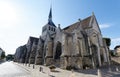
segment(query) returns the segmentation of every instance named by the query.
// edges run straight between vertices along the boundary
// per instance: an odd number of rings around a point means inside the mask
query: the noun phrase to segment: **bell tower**
[[[43,39],[49,32],[50,35],[56,32],[56,27],[53,21],[52,20],[52,8],[51,6],[48,18],[48,23],[44,26],[43,26],[42,31],[42,35]]]

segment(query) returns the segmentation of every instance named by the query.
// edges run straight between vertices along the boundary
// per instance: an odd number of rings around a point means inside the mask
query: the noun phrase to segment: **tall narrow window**
[[[54,31],[55,33],[55,29],[54,27]]]
[[[50,31],[50,27],[49,25],[49,29]]]
[[[51,27],[51,31],[53,31],[53,27]]]

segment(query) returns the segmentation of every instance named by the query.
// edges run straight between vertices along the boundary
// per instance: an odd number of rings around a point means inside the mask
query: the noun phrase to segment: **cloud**
[[[101,29],[109,28],[111,25],[109,24],[101,24],[99,25]]]
[[[115,38],[111,39],[111,49],[114,49],[115,46],[120,45],[120,36],[119,38]]]
[[[120,36],[119,38],[115,38],[111,40],[111,41],[115,43],[119,43],[120,41]]]

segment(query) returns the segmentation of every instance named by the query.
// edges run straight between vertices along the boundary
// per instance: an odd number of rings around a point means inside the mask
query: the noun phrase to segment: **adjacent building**
[[[117,45],[114,49],[114,51],[113,52],[117,55],[115,56],[120,56],[120,45]]]
[[[4,58],[5,57],[5,53],[3,49],[1,47],[0,50],[0,60]]]

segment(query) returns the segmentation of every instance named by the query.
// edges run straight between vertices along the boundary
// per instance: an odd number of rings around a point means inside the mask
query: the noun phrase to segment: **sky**
[[[95,15],[101,30],[103,37],[106,37],[111,38],[111,44],[110,49],[115,49],[113,48],[117,45],[120,45],[120,31],[119,33],[120,27],[120,21],[119,23],[120,17],[120,0],[0,0],[0,46],[6,53],[7,54],[14,54],[16,50],[16,48],[23,45],[27,43],[29,36],[38,37],[38,39],[41,34],[42,27],[47,23],[51,4],[52,6],[53,21],[56,25],[61,24],[61,28],[63,28],[78,21],[78,19],[83,19],[93,14],[92,13],[93,11]]]

